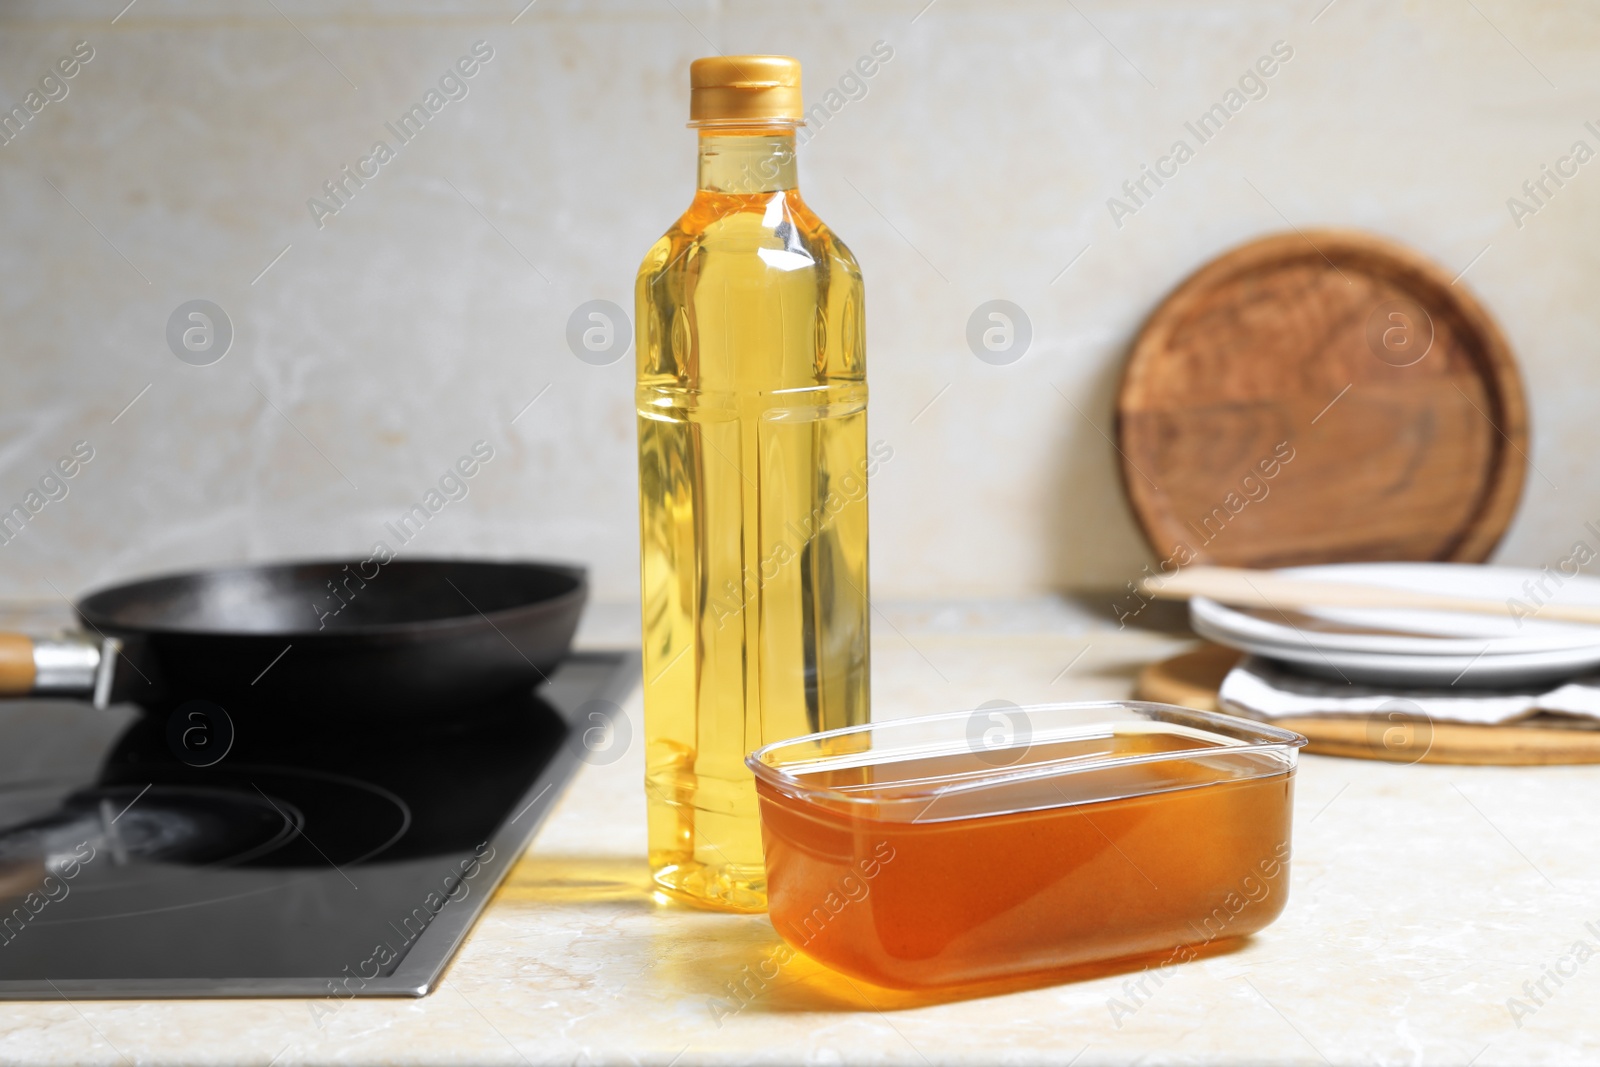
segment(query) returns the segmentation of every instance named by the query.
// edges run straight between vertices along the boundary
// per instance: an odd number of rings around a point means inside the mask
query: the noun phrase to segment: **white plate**
[[[1303,641],[1294,646],[1272,642],[1260,642],[1216,630],[1198,616],[1190,616],[1196,633],[1214,642],[1289,664],[1305,672],[1336,681],[1406,687],[1472,687],[1505,688],[1537,685],[1568,679],[1600,670],[1600,645],[1543,651],[1474,655],[1426,655],[1392,654],[1321,648]]]
[[[1546,621],[1537,617],[1538,601],[1600,605],[1600,579],[1549,571],[1439,563],[1372,563],[1290,568],[1279,573],[1322,580],[1380,585],[1426,592],[1498,600],[1509,604],[1504,615],[1380,608],[1325,608],[1249,613],[1202,598],[1191,600],[1191,620],[1196,631],[1210,640],[1272,659],[1329,679],[1388,685],[1502,687],[1537,685],[1600,670],[1600,627]],[[1520,618],[1511,609],[1519,604],[1533,614]]]
[[[1335,650],[1385,655],[1482,657],[1600,648],[1600,627],[1538,619],[1535,595],[1552,603],[1600,605],[1600,580],[1583,575],[1567,576],[1554,567],[1547,571],[1441,563],[1371,563],[1288,568],[1277,573],[1326,581],[1380,585],[1430,593],[1490,599],[1509,603],[1505,615],[1497,615],[1384,608],[1328,607],[1278,613],[1241,611],[1198,596],[1191,601],[1191,616],[1214,640],[1244,648],[1242,641],[1305,650],[1310,646],[1325,652]],[[1536,614],[1518,619],[1511,609],[1518,603]],[[1537,589],[1542,581],[1546,596]]]

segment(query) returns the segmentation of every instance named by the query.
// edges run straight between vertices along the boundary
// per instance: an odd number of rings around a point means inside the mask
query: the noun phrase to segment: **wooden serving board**
[[[1499,765],[1540,765],[1600,763],[1600,730],[1574,728],[1559,717],[1537,717],[1512,726],[1488,726],[1421,721],[1411,722],[1369,716],[1326,718],[1310,716],[1269,720],[1275,725],[1302,733],[1310,740],[1307,751],[1317,754],[1416,763]],[[1217,695],[1224,677],[1241,656],[1238,651],[1206,643],[1197,649],[1147,666],[1138,677],[1134,697],[1139,699],[1217,712]]]
[[[1522,387],[1511,350],[1490,316],[1452,275],[1418,254],[1382,239],[1353,231],[1314,230],[1271,235],[1227,252],[1189,277],[1149,317],[1133,346],[1117,400],[1116,432],[1126,493],[1158,560],[1262,567],[1368,560],[1483,561],[1500,539],[1516,508],[1525,473],[1528,427]]]

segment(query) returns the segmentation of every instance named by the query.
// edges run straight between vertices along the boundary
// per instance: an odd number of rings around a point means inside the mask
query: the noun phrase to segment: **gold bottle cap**
[[[733,55],[697,59],[691,65],[691,126],[746,125],[753,123],[803,125],[800,62],[792,57],[768,55]]]

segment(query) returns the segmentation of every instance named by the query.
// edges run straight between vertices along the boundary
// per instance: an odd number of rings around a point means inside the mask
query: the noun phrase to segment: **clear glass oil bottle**
[[[796,185],[795,130],[800,121],[798,63],[781,57],[736,57],[697,61],[692,72],[700,158],[698,189],[690,208],[647,253],[636,282],[645,720],[650,863],[658,890],[676,899],[731,911],[765,909],[765,879],[755,787],[744,755],[770,741],[869,721],[867,478],[876,463],[867,441],[862,279],[854,257],[803,202]]]

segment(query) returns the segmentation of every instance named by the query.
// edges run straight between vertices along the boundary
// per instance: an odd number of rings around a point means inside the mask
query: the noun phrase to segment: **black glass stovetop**
[[[373,714],[302,718],[261,708],[232,711],[198,700],[171,707],[116,706],[104,710],[64,701],[0,701],[0,997],[117,996],[424,995],[578,766],[584,729],[614,715],[639,676],[636,654],[591,652],[572,655],[532,695],[400,721]]]

